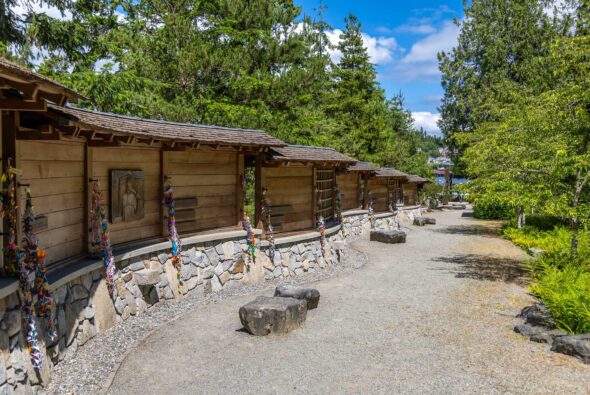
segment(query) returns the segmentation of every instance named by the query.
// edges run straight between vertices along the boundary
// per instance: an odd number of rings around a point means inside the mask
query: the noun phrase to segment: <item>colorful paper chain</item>
[[[334,192],[335,214],[337,223],[341,223],[342,221],[342,205],[343,195],[338,185],[334,185]]]
[[[246,238],[247,242],[248,249],[247,247],[247,252],[250,257],[252,263],[256,259],[256,255],[255,236],[252,229],[249,216],[245,212],[244,214],[242,224],[243,229],[247,232]]]
[[[271,221],[271,217],[272,209],[271,203],[267,196],[267,190],[265,187],[262,192],[261,206],[262,216],[264,218],[264,222],[266,230],[266,239],[269,243],[269,257],[272,262],[274,262],[275,250],[276,252],[275,246],[274,233]]]
[[[17,216],[18,208],[16,198],[16,175],[12,166],[12,161],[9,157],[7,172],[2,174],[2,183],[3,187],[2,196],[2,215],[7,221],[7,245],[4,251],[4,272],[9,275],[13,275],[18,276],[20,273],[19,266],[18,247],[16,238],[17,220]]]
[[[375,217],[373,207],[373,200],[371,192],[369,190],[368,195],[368,210],[369,220],[372,228],[374,227],[375,219]]]
[[[38,241],[33,228],[35,221],[35,216],[30,189],[26,189],[26,204],[23,216],[23,255],[21,263],[21,274],[20,278],[21,288],[23,292],[24,300],[22,308],[23,312],[23,320],[27,329],[26,340],[28,344],[32,364],[35,369],[40,369],[42,365],[42,357],[37,339],[38,335],[36,330],[34,317],[35,311],[33,304],[32,289],[36,290],[38,299],[37,306],[37,315],[47,319],[47,333],[53,341],[57,335],[53,321],[51,312],[53,305],[53,299],[50,292],[46,276],[45,259],[45,252],[38,245]],[[30,286],[28,279],[31,272],[35,272],[35,279],[34,288]]]
[[[181,278],[181,270],[182,260],[181,256],[182,244],[176,229],[175,218],[175,208],[173,196],[173,189],[171,184],[168,184],[167,188],[164,194],[164,203],[168,209],[168,220],[169,240],[171,244],[171,260],[173,265],[177,271],[177,276],[180,281]]]
[[[92,238],[91,245],[96,256],[100,257],[103,263],[104,273],[109,293],[112,298],[114,288],[115,260],[112,251],[108,221],[103,202],[103,194],[100,188],[98,181],[93,181],[92,194],[90,216],[91,214],[91,222]]]
[[[320,242],[322,251],[322,255],[325,255],[325,247],[326,243],[325,232],[326,228],[325,227],[325,222],[323,216],[319,216],[318,223],[317,223],[319,234],[320,232]]]

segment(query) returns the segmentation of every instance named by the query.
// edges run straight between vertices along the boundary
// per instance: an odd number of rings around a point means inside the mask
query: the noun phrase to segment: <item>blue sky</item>
[[[362,24],[365,42],[372,60],[376,65],[379,81],[389,97],[401,91],[405,98],[407,107],[413,112],[417,126],[422,126],[428,131],[434,133],[438,130],[435,125],[438,114],[437,108],[443,92],[441,88],[436,56],[437,52],[451,49],[455,44],[458,30],[452,22],[454,16],[461,20],[463,13],[461,0],[435,1],[431,0],[421,1],[378,0],[364,1],[342,0],[324,0],[324,20],[330,24],[334,30],[328,33],[332,42],[336,42],[341,29],[344,29],[344,18],[351,12],[357,16]],[[295,0],[296,4],[302,7],[305,14],[315,15],[320,0]],[[337,59],[338,53],[333,53],[333,59]]]

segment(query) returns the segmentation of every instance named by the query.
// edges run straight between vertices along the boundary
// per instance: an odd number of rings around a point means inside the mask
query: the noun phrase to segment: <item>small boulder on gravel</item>
[[[590,333],[588,334],[563,336],[555,338],[551,349],[552,351],[561,353],[579,358],[586,364],[590,364]]]
[[[406,243],[406,232],[396,230],[388,231],[374,230],[370,232],[370,241],[375,241],[383,243],[388,243],[392,244],[401,243]]]
[[[524,336],[529,338],[529,340],[534,342],[551,344],[556,337],[567,335],[565,333],[556,329],[551,329],[546,327],[540,326],[534,326],[526,324],[522,324],[514,327],[514,331]]]
[[[533,326],[543,326],[551,329],[555,329],[555,323],[551,317],[549,310],[543,305],[539,303],[533,304],[533,305],[523,308],[521,312],[518,316],[524,318],[526,324]]]
[[[320,293],[317,289],[309,288],[297,287],[289,285],[280,285],[276,287],[274,297],[285,297],[292,298],[300,300],[305,300],[307,303],[307,309],[309,310],[317,308],[319,301],[320,297]]]
[[[427,217],[423,217],[419,216],[414,218],[413,224],[417,226],[423,226],[429,224],[436,224],[436,220],[435,218]]]
[[[301,326],[305,322],[307,311],[307,302],[304,300],[300,300],[284,297],[271,297],[259,296],[253,301],[239,308],[239,316],[242,324],[248,333],[257,336],[265,336],[271,333],[286,333]]]
[[[466,209],[466,205],[464,204],[453,204],[452,203],[451,208],[457,210],[462,210]]]

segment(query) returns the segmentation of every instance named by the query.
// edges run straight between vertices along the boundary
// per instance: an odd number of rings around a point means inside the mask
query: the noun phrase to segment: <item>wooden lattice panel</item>
[[[335,174],[334,169],[326,169],[316,168],[315,173],[316,208],[316,222],[321,215],[326,223],[334,220],[334,196]]]

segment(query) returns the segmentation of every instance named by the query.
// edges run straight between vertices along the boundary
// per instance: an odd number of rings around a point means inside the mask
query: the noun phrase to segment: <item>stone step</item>
[[[306,319],[307,309],[307,301],[283,297],[273,297],[259,296],[253,301],[239,308],[239,316],[242,324],[247,332],[256,336],[265,336],[272,333],[287,333],[303,325]]]
[[[370,234],[370,240],[385,243],[395,244],[400,243],[406,243],[406,233],[402,231],[394,230],[390,231],[374,230]]]
[[[432,224],[432,225],[436,224],[436,219],[431,217],[427,217],[417,216],[419,217],[415,217],[413,221],[413,224],[417,226],[423,226],[428,224]]]
[[[283,297],[292,298],[300,300],[305,300],[307,303],[307,309],[309,310],[317,308],[319,301],[320,297],[320,293],[317,289],[309,288],[297,287],[289,285],[280,285],[276,287],[274,297]]]

